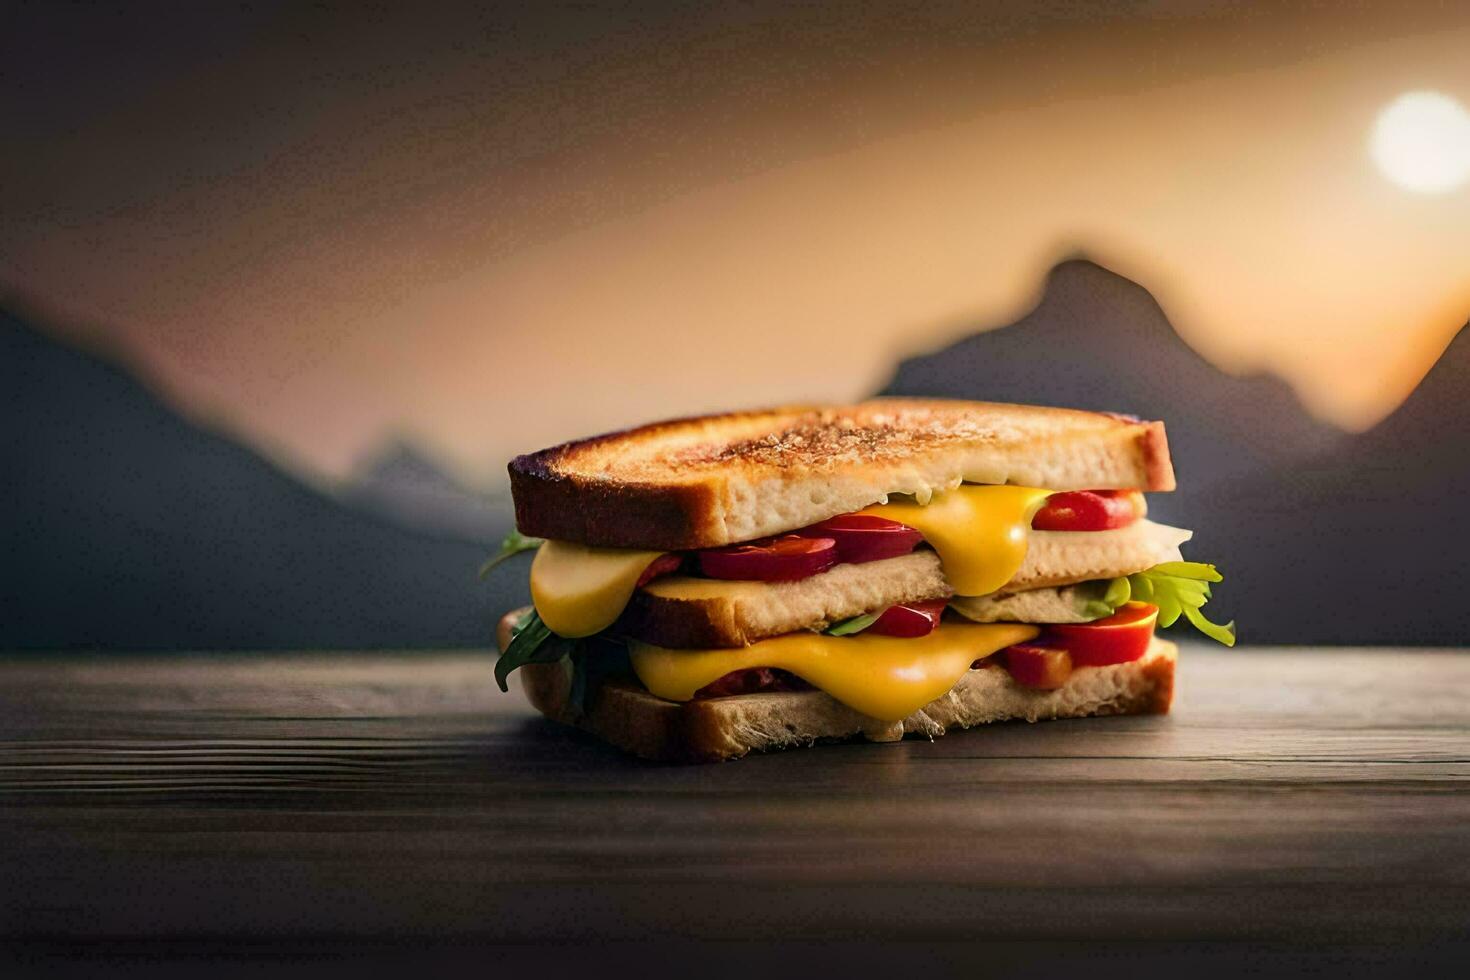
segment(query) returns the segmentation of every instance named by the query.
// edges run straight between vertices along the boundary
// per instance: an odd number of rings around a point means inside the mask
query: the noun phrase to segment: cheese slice
[[[1008,485],[963,485],[934,494],[929,503],[897,502],[870,507],[860,512],[893,520],[918,529],[940,557],[946,579],[958,596],[983,596],[1003,588],[1018,572],[1025,560],[1032,519],[1047,497],[1056,491]]]
[[[947,622],[923,638],[900,638],[862,634],[845,638],[807,632],[789,634],[735,649],[672,650],[636,642],[630,643],[630,660],[639,679],[653,695],[672,701],[689,701],[698,690],[733,671],[763,667],[787,670],[864,715],[890,722],[901,720],[950,691],[975,661],[1011,645],[1033,639],[1039,632],[1038,627],[1019,624],[975,624]]]
[[[540,547],[533,561],[530,578],[533,603],[540,618],[553,633],[570,638],[590,636],[607,628],[619,617],[631,598],[640,576],[664,552],[592,547],[563,541],[547,540]]]

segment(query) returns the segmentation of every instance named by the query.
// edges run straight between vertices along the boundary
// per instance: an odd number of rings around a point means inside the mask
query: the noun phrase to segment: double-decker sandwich
[[[848,407],[794,407],[682,419],[578,441],[519,457],[509,465],[517,527],[495,560],[535,546],[530,581],[533,608],[510,613],[500,623],[499,683],[517,669],[530,702],[548,717],[583,728],[645,759],[710,760],[852,737],[889,741],[999,721],[1167,712],[1171,703],[1177,648],[1154,634],[1182,617],[1221,643],[1234,644],[1234,625],[1216,626],[1200,612],[1219,576],[1213,566],[1184,561],[1180,549],[1192,532],[1147,520],[1144,492],[1172,491],[1175,481],[1163,425],[1119,415],[981,402],[881,399]]]

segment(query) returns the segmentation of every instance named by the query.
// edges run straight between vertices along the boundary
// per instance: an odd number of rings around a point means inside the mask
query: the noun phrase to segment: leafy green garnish
[[[571,672],[571,684],[568,698],[574,717],[585,716],[596,693],[609,678],[633,674],[626,644],[614,639],[600,636],[576,643],[568,661]]]
[[[603,635],[586,638],[566,638],[553,633],[532,608],[512,629],[512,641],[495,665],[495,676],[501,691],[508,691],[507,679],[510,673],[530,663],[562,663],[570,672],[568,703],[575,718],[585,715],[592,697],[609,677],[632,673],[626,645],[617,639]]]
[[[508,691],[507,679],[510,673],[529,663],[549,663],[558,661],[571,652],[571,645],[575,642],[554,634],[543,622],[533,608],[512,630],[512,640],[495,665],[495,676],[501,691]]]
[[[1128,578],[1119,578],[1108,581],[1082,583],[1075,587],[1084,599],[1081,611],[1088,619],[1100,619],[1111,615],[1130,599],[1131,587]]]
[[[1120,578],[1109,582],[1107,589],[1103,596],[1101,601],[1114,609],[1129,601],[1131,593],[1131,587],[1127,578]]]
[[[882,613],[882,609],[879,611],[852,617],[829,626],[824,632],[829,635],[838,636],[844,636],[859,633],[875,623]]]
[[[1223,625],[1214,623],[1205,618],[1198,608],[1186,606],[1183,614],[1196,629],[1213,639],[1229,647],[1234,647],[1236,640],[1235,625],[1233,621]]]
[[[502,539],[499,551],[485,562],[479,569],[479,577],[483,579],[491,570],[506,560],[524,551],[536,549],[543,543],[543,539],[522,535],[517,529],[513,529]]]
[[[1210,583],[1223,582],[1223,577],[1212,564],[1179,561],[1162,563],[1147,570],[1111,581],[1102,600],[1088,604],[1088,612],[1095,611],[1094,606],[1106,605],[1111,612],[1131,599],[1159,606],[1158,625],[1166,628],[1173,625],[1182,616],[1203,634],[1227,646],[1233,646],[1237,640],[1234,621],[1223,625],[1213,623],[1200,611],[1211,596]]]

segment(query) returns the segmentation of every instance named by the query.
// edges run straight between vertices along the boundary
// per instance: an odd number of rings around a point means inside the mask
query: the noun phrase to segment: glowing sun
[[[1456,99],[1435,91],[1417,91],[1403,94],[1384,108],[1377,117],[1370,139],[1370,152],[1375,163],[1386,179],[1407,190],[1424,194],[1447,193],[1470,181],[1470,112]]]

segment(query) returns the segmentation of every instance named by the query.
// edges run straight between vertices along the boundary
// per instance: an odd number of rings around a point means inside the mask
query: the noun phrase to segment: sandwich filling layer
[[[735,671],[763,667],[788,671],[864,715],[886,721],[899,721],[950,690],[976,661],[1039,635],[1039,627],[1017,624],[984,625],[946,622],[925,637],[908,639],[880,636],[837,637],[805,632],[789,634],[735,649],[674,650],[633,642],[628,649],[634,672],[651,694],[673,701],[689,701],[700,689]]]
[[[1011,591],[1125,574],[1179,557],[1177,547],[1190,533],[1140,520],[1110,531],[1032,531],[1032,519],[1053,491],[1001,485],[964,485],[933,495],[929,502],[895,501],[867,508],[860,515],[896,522],[920,533],[943,574],[944,590],[931,580],[920,589],[902,576],[873,575],[873,587],[853,588],[867,577],[838,567],[801,578],[823,580],[797,590],[764,582],[676,578],[672,593],[649,589],[654,598],[711,601],[724,596],[747,611],[741,633],[733,634],[741,642],[782,631],[822,627],[829,621],[863,612],[835,599],[826,586],[841,583],[851,598],[868,591],[869,609],[920,598],[987,595],[1010,586]],[[538,553],[531,571],[532,599],[542,619],[556,635],[581,638],[603,631],[617,621],[661,552],[593,547],[548,540]],[[799,616],[765,616],[751,612],[752,602],[788,603]],[[894,595],[882,594],[884,581],[894,584]],[[861,562],[864,571],[883,562]],[[806,541],[824,541],[808,534]]]
[[[840,621],[894,605],[950,598],[955,593],[937,552],[921,548],[907,555],[859,564],[840,564],[825,572],[791,582],[726,581],[678,574],[653,580],[635,591],[628,609],[616,625],[616,632],[658,645],[674,647],[738,646],[796,630],[822,630]],[[1103,580],[1097,591],[1109,580],[1181,558],[1179,545],[1191,532],[1141,520],[1126,528],[1094,532],[1032,532],[1026,559],[998,596],[1056,592],[1052,586]],[[980,622],[1006,621],[1039,623],[1080,621],[1074,612],[1052,618],[1061,603],[1028,602],[1004,602],[999,608],[1021,615],[970,616]],[[995,603],[980,606],[981,598],[954,598],[956,607],[994,609]]]

